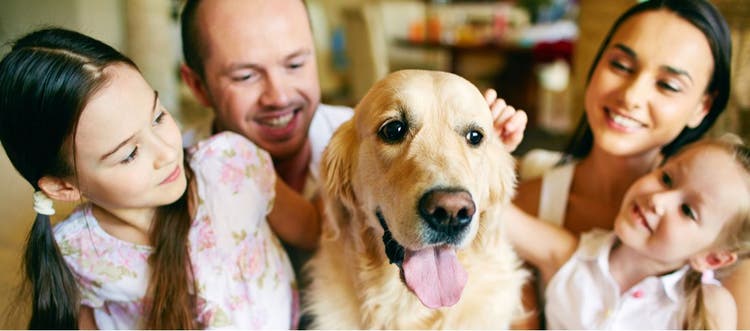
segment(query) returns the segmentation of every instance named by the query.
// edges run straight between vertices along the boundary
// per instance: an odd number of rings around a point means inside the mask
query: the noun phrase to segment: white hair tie
[[[53,207],[53,201],[42,191],[37,191],[33,193],[34,205],[34,209],[37,213],[49,216],[54,215],[55,211]]]

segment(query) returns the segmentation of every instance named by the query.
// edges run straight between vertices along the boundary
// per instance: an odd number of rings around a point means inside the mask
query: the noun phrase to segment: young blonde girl
[[[296,326],[298,303],[294,277],[288,260],[271,228],[285,241],[303,247],[315,247],[319,230],[318,214],[315,208],[275,178],[270,156],[240,136],[224,132],[191,149],[184,158],[179,129],[132,61],[104,43],[78,33],[61,29],[43,29],[21,37],[0,63],[0,140],[13,165],[34,188],[34,209],[38,212],[28,238],[24,262],[33,302],[29,328],[141,328],[174,329],[227,327],[240,328],[288,328]],[[52,229],[49,216],[55,213],[51,200],[84,201],[74,213]]]
[[[722,270],[750,254],[750,150],[740,143],[724,140],[703,140],[685,148],[659,168],[640,178],[628,189],[614,222],[614,231],[594,230],[583,234],[580,238],[565,228],[535,219],[513,207],[507,222],[508,236],[521,257],[539,269],[541,280],[545,285],[545,311],[548,327],[554,329],[709,329],[733,329],[737,327],[737,309],[730,293],[711,277],[714,270]]]

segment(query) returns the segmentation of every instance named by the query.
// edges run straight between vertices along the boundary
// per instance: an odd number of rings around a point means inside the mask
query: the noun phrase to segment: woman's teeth
[[[610,111],[609,114],[610,118],[617,124],[624,127],[631,128],[639,128],[644,126],[643,124],[635,120],[625,116],[620,115],[616,113]]]

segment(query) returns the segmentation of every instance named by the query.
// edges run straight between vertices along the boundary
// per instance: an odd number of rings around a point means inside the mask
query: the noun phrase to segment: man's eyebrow
[[[134,138],[134,135],[131,135],[120,143],[114,148],[110,151],[104,154],[100,159],[100,161],[106,159],[117,151],[123,146],[125,145]],[[158,91],[154,90],[154,100],[152,106],[152,114],[156,109],[156,107],[158,103]]]

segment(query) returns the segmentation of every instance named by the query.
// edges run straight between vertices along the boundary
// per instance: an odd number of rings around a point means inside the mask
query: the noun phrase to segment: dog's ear
[[[321,165],[321,174],[324,185],[324,193],[327,197],[327,211],[329,218],[333,218],[328,225],[333,226],[331,235],[337,236],[340,224],[341,223],[347,222],[350,217],[356,201],[352,186],[352,176],[355,165],[358,145],[358,138],[354,126],[353,119],[341,125],[334,134],[323,154]]]

